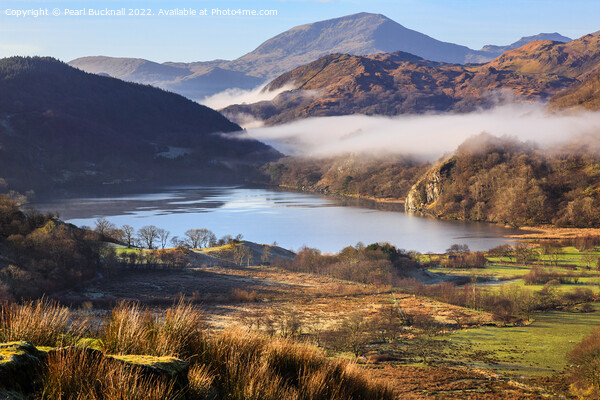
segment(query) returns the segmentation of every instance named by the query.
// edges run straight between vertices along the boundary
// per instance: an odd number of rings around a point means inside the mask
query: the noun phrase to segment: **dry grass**
[[[348,399],[392,399],[392,393],[387,387],[373,380],[358,367],[345,360],[328,360],[316,347],[282,338],[270,338],[253,331],[239,327],[226,330],[209,336],[202,331],[202,315],[193,305],[180,302],[165,312],[164,317],[153,316],[146,310],[134,304],[124,303],[115,309],[106,328],[105,345],[110,352],[182,356],[193,364],[190,374],[189,396],[200,399],[214,389],[221,398],[245,400],[250,399],[272,400],[285,399],[341,400]]]
[[[227,393],[230,399],[315,399],[393,399],[392,391],[386,386],[374,380],[360,368],[345,360],[328,360],[319,350],[308,344],[296,343],[290,340],[281,338],[276,339],[266,338],[254,332],[240,328],[235,328],[223,332],[211,338],[201,360],[217,376],[214,383],[220,393]]]
[[[175,356],[188,361],[191,366],[186,394],[190,399],[202,399],[215,395],[224,399],[291,400],[310,399],[314,400],[389,399],[394,397],[388,387],[374,380],[359,367],[346,360],[330,360],[314,346],[282,338],[273,338],[239,327],[208,335],[204,329],[203,315],[197,307],[182,300],[163,312],[155,314],[135,303],[121,303],[114,309],[99,333],[105,352],[116,354],[145,354],[159,356]],[[173,399],[178,397],[172,380],[147,379],[134,370],[105,357],[97,350],[68,347],[50,353],[43,377],[40,398],[47,399],[107,400],[118,399]],[[47,301],[6,306],[3,311],[3,325],[7,330],[4,334],[9,340],[26,339],[38,344],[55,344],[62,335],[73,334],[71,321],[73,316],[68,309]]]
[[[27,340],[37,346],[54,346],[61,342],[75,340],[83,335],[87,329],[87,320],[74,319],[69,309],[61,306],[57,302],[44,299],[18,304],[6,304],[1,307],[0,326],[0,340],[4,342],[8,341]]]
[[[172,356],[187,359],[194,356],[195,342],[203,338],[203,317],[201,311],[195,306],[181,300],[175,305],[167,309],[164,314],[153,314],[146,308],[136,303],[122,302],[112,311],[104,328],[102,339],[106,351],[113,354],[144,354],[160,356]]]
[[[255,290],[249,291],[242,289],[236,288],[231,291],[229,298],[229,302],[237,302],[241,303],[248,302],[256,302],[260,300],[258,294]]]
[[[188,400],[204,400],[210,395],[213,390],[212,386],[215,376],[211,373],[206,365],[196,365],[191,368],[188,374],[189,383]]]
[[[39,399],[58,400],[121,400],[125,399],[138,400],[155,400],[174,399],[180,397],[173,388],[173,381],[147,378],[122,364],[106,359],[99,354],[85,349],[67,348],[61,351],[53,352],[49,355],[46,369],[42,379],[42,390]]]

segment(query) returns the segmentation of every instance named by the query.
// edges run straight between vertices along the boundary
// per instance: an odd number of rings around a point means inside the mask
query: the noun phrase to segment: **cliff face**
[[[434,166],[411,188],[406,197],[405,208],[405,212],[427,212],[435,203],[440,197],[444,180],[448,178],[456,162],[455,157],[452,157]]]

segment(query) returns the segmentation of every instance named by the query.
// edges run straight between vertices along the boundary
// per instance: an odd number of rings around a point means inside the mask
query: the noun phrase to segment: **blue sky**
[[[77,0],[0,0],[0,57],[15,55],[48,55],[67,61],[81,56],[96,55],[145,58],[155,61],[204,61],[218,58],[233,59],[252,50],[265,40],[294,26],[364,11],[383,14],[403,25],[429,35],[437,39],[464,45],[477,49],[486,44],[509,44],[522,36],[546,32],[556,32],[575,38],[600,29],[600,0],[478,0],[373,0],[369,1],[347,0],[267,0],[263,1],[245,0],[230,1],[224,0],[111,0],[99,1]],[[121,17],[57,16],[20,18],[6,15],[6,10],[39,9],[55,10],[89,8],[104,9],[150,8],[155,14],[160,8],[227,9],[259,9],[277,10],[278,16],[260,17],[189,17],[129,16]]]

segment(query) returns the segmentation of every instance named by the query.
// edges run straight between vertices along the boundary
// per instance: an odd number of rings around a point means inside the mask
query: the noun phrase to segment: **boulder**
[[[39,378],[40,368],[44,359],[47,357],[47,352],[39,349],[27,341],[17,341],[0,344],[0,389],[8,390],[13,389],[25,392],[29,392],[33,390]]]
[[[159,378],[163,377],[174,380],[174,389],[178,391],[183,391],[187,388],[188,382],[189,363],[173,357],[163,357],[143,355],[107,355],[106,357],[125,364],[138,371],[145,376]]]

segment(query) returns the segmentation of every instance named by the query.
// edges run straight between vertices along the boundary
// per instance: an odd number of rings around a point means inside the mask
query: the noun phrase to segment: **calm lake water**
[[[242,234],[245,240],[269,244],[275,242],[285,248],[296,250],[304,245],[317,248],[324,252],[336,252],[349,245],[354,245],[359,241],[365,244],[384,241],[390,242],[400,248],[422,252],[442,252],[455,243],[465,243],[473,250],[483,250],[508,242],[503,236],[517,231],[491,224],[464,222],[444,221],[411,215],[396,211],[385,211],[372,208],[352,206],[345,201],[309,194],[240,187],[178,187],[165,189],[160,192],[112,197],[95,197],[64,199],[32,204],[32,206],[43,211],[59,212],[62,219],[79,226],[94,226],[96,218],[105,217],[116,225],[129,224],[137,229],[145,225],[155,225],[170,231],[172,235],[183,237],[185,230],[192,228],[208,228],[218,236]]]

